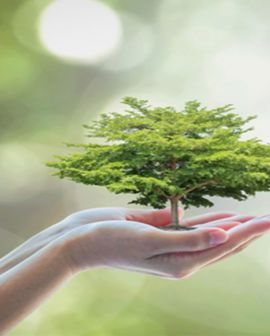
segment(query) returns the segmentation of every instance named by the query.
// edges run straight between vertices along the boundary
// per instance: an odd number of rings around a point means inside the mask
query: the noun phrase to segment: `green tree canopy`
[[[171,202],[174,223],[178,220],[175,212],[179,200],[185,208],[192,206],[213,206],[208,196],[230,197],[240,201],[245,200],[250,195],[255,195],[256,191],[269,191],[270,185],[270,144],[263,144],[258,138],[243,139],[242,135],[253,129],[245,127],[247,123],[256,117],[243,118],[232,112],[234,106],[228,105],[212,109],[204,107],[197,101],[187,102],[183,110],[179,111],[172,107],[151,107],[146,100],[141,100],[131,97],[127,97],[122,100],[128,107],[125,113],[114,112],[109,114],[101,114],[99,120],[95,121],[90,125],[84,125],[92,142],[85,144],[67,144],[72,147],[78,147],[83,151],[63,156],[56,156],[56,161],[47,163],[58,170],[52,174],[64,178],[68,178],[76,182],[91,185],[105,186],[108,190],[117,193],[130,193],[139,195],[131,203],[150,205],[156,208],[165,207],[167,202]],[[98,137],[102,139],[102,144],[98,141]]]

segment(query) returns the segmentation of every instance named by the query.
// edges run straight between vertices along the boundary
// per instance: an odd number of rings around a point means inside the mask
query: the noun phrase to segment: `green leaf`
[[[130,203],[149,205],[159,208],[164,207],[170,198],[175,197],[181,201],[184,207],[195,206],[212,206],[213,204],[207,197],[217,196],[233,198],[242,201],[259,191],[270,191],[270,144],[264,144],[257,138],[243,140],[242,135],[253,129],[246,126],[255,116],[243,118],[234,112],[234,107],[230,104],[220,107],[209,109],[196,100],[187,102],[181,111],[171,106],[159,107],[152,107],[147,100],[142,100],[132,97],[124,97],[123,102],[127,108],[124,113],[114,112],[108,114],[102,113],[98,120],[93,121],[90,125],[83,125],[87,132],[88,143],[82,144],[66,143],[67,147],[81,150],[67,155],[56,156],[54,161],[48,162],[48,166],[56,169],[53,175],[80,183],[91,185],[105,186],[108,190],[117,194],[122,193],[137,194],[138,197]]]

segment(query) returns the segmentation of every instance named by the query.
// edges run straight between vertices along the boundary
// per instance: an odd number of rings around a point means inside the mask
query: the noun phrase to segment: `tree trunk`
[[[178,204],[178,199],[179,198],[175,197],[170,200],[171,206],[171,226],[176,227],[174,228],[179,228],[180,224],[179,223]]]
[[[192,230],[196,228],[189,226],[182,226],[180,222],[179,224],[179,218],[178,205],[180,197],[174,197],[170,199],[171,207],[171,221],[170,225],[165,226],[163,229],[168,230]]]

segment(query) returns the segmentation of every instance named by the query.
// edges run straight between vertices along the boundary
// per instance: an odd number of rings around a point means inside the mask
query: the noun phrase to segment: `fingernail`
[[[212,247],[220,244],[226,241],[227,239],[227,235],[225,231],[217,230],[210,232],[210,246],[212,246]]]

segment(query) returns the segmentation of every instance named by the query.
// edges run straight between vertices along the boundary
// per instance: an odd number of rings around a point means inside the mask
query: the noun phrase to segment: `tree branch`
[[[180,195],[179,199],[180,199],[187,194],[195,190],[207,185],[213,185],[218,184],[218,182],[214,180],[208,180],[210,181],[206,181],[191,188],[186,190],[186,192],[181,195]]]

